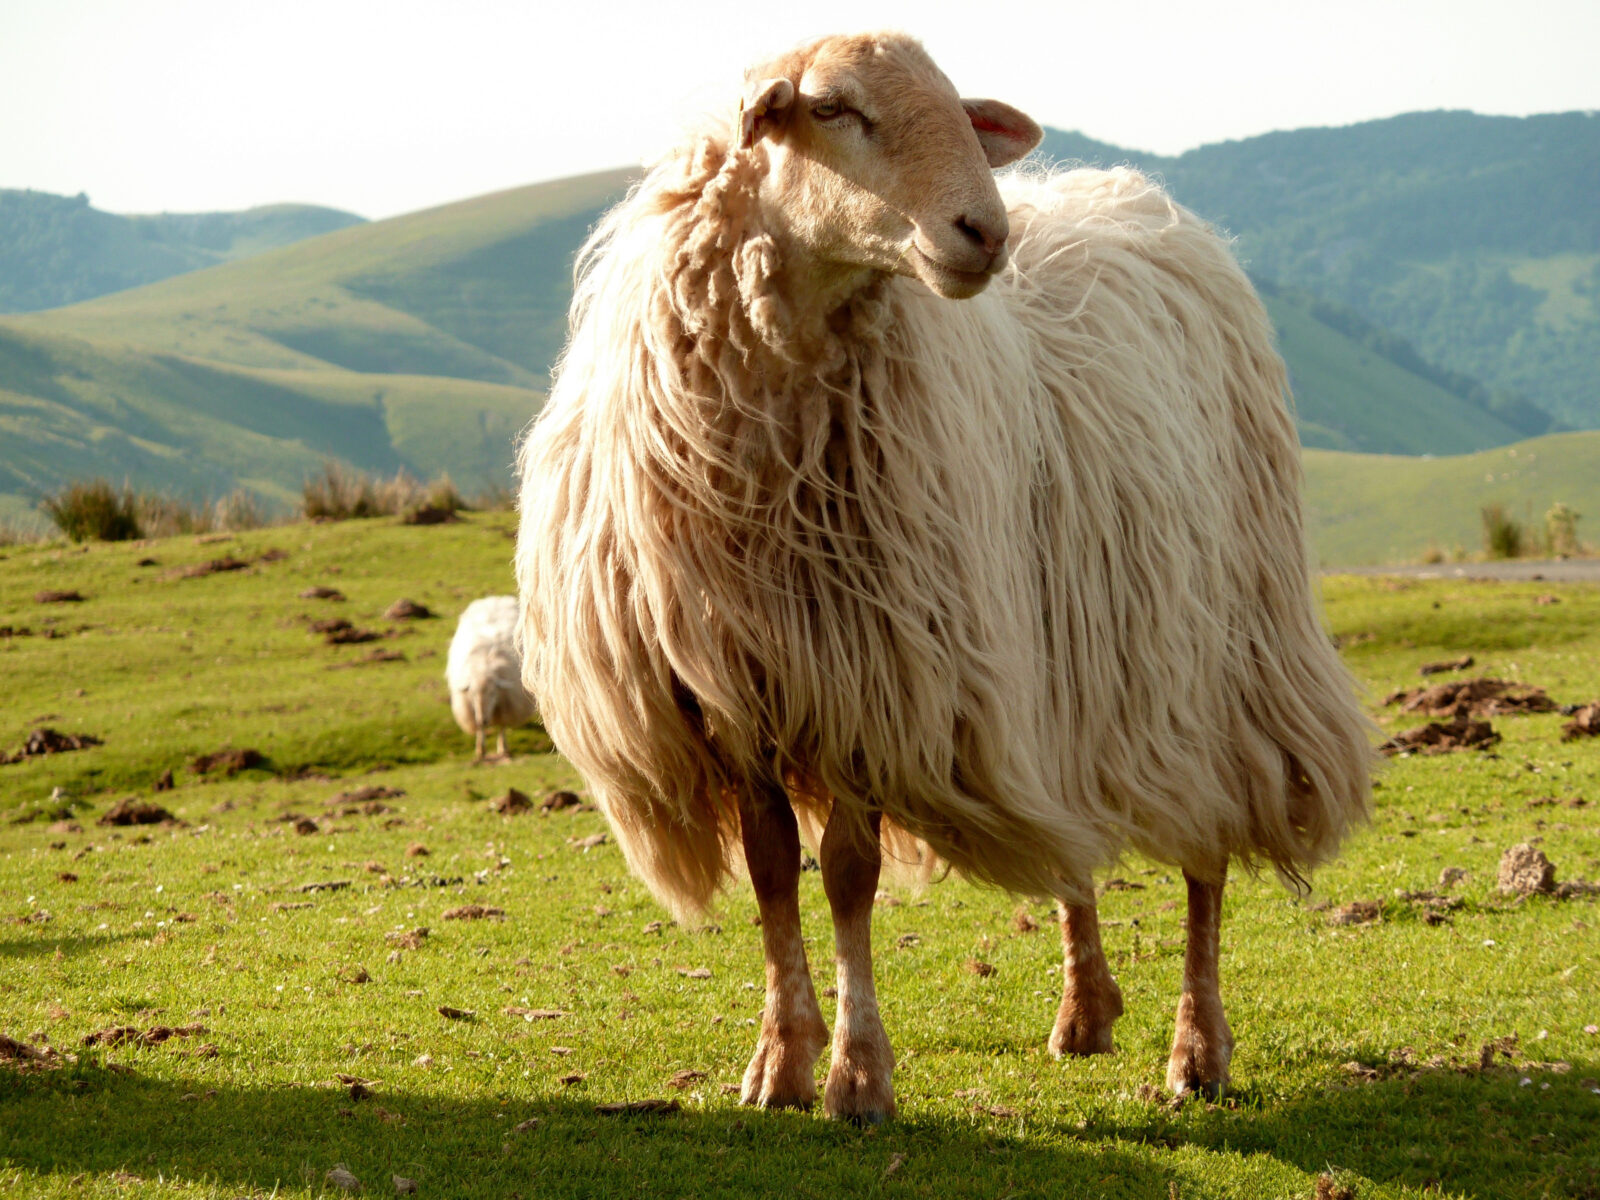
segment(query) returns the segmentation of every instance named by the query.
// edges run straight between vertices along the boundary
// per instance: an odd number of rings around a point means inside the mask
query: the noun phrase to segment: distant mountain
[[[0,189],[0,312],[22,312],[51,308],[134,287],[363,222],[363,218],[333,209],[304,205],[278,205],[235,212],[122,216],[92,208],[86,196],[67,197],[27,190]]]
[[[1409,345],[1420,359],[1486,386],[1485,405],[1524,434],[1539,433],[1540,411],[1572,428],[1600,428],[1600,198],[1600,113],[1571,113],[1514,118],[1441,111],[1417,113],[1340,128],[1304,129],[1202,147],[1175,157],[1156,156],[1094,141],[1078,134],[1049,131],[1042,152],[1055,159],[1105,165],[1127,162],[1160,175],[1180,201],[1236,235],[1241,255],[1254,275],[1350,310],[1377,329]]]
[[[509,484],[515,434],[541,406],[548,367],[563,341],[573,253],[597,213],[621,194],[628,173],[612,172],[499,193],[386,221],[359,224],[288,246],[63,308],[0,318],[0,519],[23,520],[38,496],[65,481],[95,474],[196,497],[217,496],[240,484],[283,507],[297,500],[300,484],[328,456],[374,472],[449,473],[468,492]]]

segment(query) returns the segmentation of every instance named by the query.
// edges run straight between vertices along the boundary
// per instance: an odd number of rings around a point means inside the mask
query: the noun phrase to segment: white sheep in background
[[[473,601],[462,613],[448,652],[446,676],[453,715],[462,730],[475,738],[475,763],[485,762],[485,736],[491,728],[498,731],[497,752],[493,761],[510,762],[505,730],[532,721],[536,709],[521,680],[520,661],[514,638],[519,606],[513,596],[490,596]]]
[[[1055,1054],[1109,1052],[1122,1001],[1100,945],[1091,874],[1129,847],[1182,868],[1189,888],[1188,951],[1167,1080],[1177,1093],[1224,1087],[1233,1044],[1217,986],[1221,898],[1229,860],[1269,864],[1293,883],[1330,854],[1370,801],[1368,724],[1317,616],[1302,525],[1298,449],[1270,324],[1245,276],[1215,233],[1134,170],[991,175],[1038,143],[1039,126],[1006,104],[962,99],[913,39],[875,35],[822,39],[751,71],[737,120],[669,154],[601,224],[582,256],[568,347],[523,449],[518,554],[525,678],[556,744],[588,781],[633,869],[678,913],[705,906],[742,848],[760,908],[768,979],[762,1029],[742,1089],[747,1104],[807,1106],[815,1096],[813,1064],[828,1036],[810,979],[799,921],[797,812],[824,825],[818,853],[835,927],[839,1005],[824,1103],[828,1114],[868,1122],[894,1115],[893,1055],[876,1008],[869,923],[883,853],[909,834],[968,877],[1060,901],[1065,987],[1049,1045]]]

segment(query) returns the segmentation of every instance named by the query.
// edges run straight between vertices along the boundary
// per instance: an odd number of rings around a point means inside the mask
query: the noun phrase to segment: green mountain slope
[[[1591,543],[1600,539],[1600,431],[1552,435],[1473,454],[1431,459],[1307,450],[1304,455],[1309,526],[1321,562],[1331,565],[1356,565],[1416,560],[1428,549],[1477,551],[1482,547],[1481,506],[1496,501],[1530,530],[1543,531],[1543,516],[1555,501],[1565,503],[1582,515],[1579,536]]]
[[[259,255],[51,312],[0,317],[0,495],[0,518],[65,480],[95,474],[201,497],[243,485],[284,504],[326,456],[381,473],[404,469],[426,477],[446,470],[468,491],[509,483],[514,435],[540,405],[546,371],[563,338],[572,256],[595,214],[621,191],[626,176],[610,173],[499,193],[381,223],[356,226]]]
[[[1253,273],[1339,303],[1414,345],[1423,358],[1525,398],[1572,427],[1600,428],[1600,393],[1592,369],[1600,355],[1600,125],[1600,113],[1571,113],[1512,118],[1457,112],[1422,112],[1340,128],[1297,130],[1202,147],[1175,157],[1157,156],[1095,142],[1078,134],[1050,131],[1042,150],[1053,158],[1105,164],[1129,162],[1160,175],[1182,202],[1238,235],[1240,251]]]
[[[306,205],[275,205],[238,212],[190,214],[116,215],[92,208],[86,196],[68,197],[24,190],[0,189],[0,312],[32,311],[60,306],[260,252],[362,222],[363,218],[333,209]]]

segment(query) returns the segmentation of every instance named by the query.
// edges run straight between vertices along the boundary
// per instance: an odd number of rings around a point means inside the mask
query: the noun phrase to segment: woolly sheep
[[[515,630],[518,614],[517,598],[512,596],[492,596],[475,600],[463,611],[448,651],[446,676],[453,716],[461,729],[475,738],[474,763],[485,762],[485,734],[492,729],[498,732],[497,752],[492,761],[510,762],[505,730],[528,723],[535,714],[534,704],[521,682],[521,666],[515,643]]]
[[[1092,874],[1130,848],[1182,868],[1190,897],[1185,974],[1166,1080],[1176,1093],[1220,1091],[1233,1049],[1217,979],[1221,897],[1229,861],[1270,865],[1294,885],[1369,806],[1368,726],[1316,613],[1301,517],[1298,449],[1269,321],[1223,240],[1134,170],[991,173],[1028,153],[1041,131],[1027,116],[993,100],[963,100],[913,39],[888,34],[821,39],[749,72],[737,120],[670,153],[598,227],[581,257],[568,341],[548,403],[523,443],[518,570],[525,680],[557,745],[588,781],[634,871],[678,914],[703,908],[742,853],[760,909],[768,982],[762,1029],[742,1087],[746,1104],[809,1106],[814,1063],[828,1037],[809,975],[798,915],[799,823],[822,828],[818,852],[835,931],[838,999],[825,1111],[867,1123],[894,1115],[893,1056],[878,1013],[871,968],[870,915],[883,858],[925,868],[935,855],[968,878],[1059,901],[1065,985],[1049,1047],[1056,1054],[1109,1052],[1122,1001],[1099,941]]]

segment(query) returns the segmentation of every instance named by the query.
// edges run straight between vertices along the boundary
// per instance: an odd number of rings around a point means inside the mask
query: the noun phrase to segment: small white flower
[[[1522,1077],[1519,1082],[1519,1086],[1524,1087],[1530,1086],[1532,1082],[1531,1078],[1527,1077]]]
[[[1484,947],[1492,947],[1496,945],[1495,939],[1485,939],[1483,943]]]

